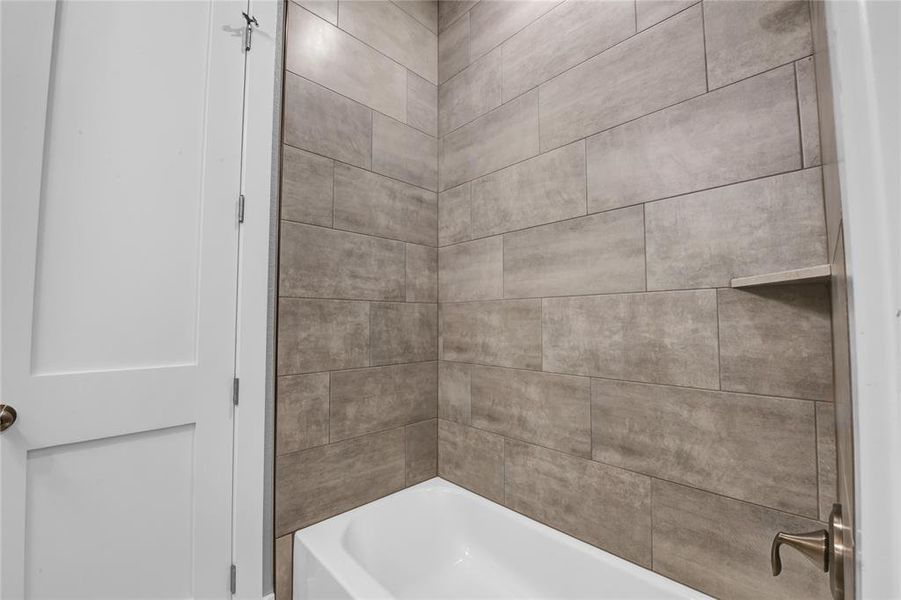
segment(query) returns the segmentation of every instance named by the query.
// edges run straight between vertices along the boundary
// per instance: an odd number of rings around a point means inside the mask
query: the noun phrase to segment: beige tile
[[[439,418],[467,425],[471,424],[471,365],[463,363],[456,363],[440,361],[438,366],[439,388],[438,413]]]
[[[377,172],[433,191],[437,189],[437,139],[409,126],[376,113],[373,117],[372,162],[372,170]]]
[[[795,62],[797,83],[803,162],[805,167],[815,166],[821,164],[820,139],[816,80],[813,56]]]
[[[471,45],[471,55],[474,60],[490,51],[527,25],[559,4],[560,0],[489,0],[475,5],[470,11]]]
[[[472,228],[475,238],[552,222],[585,214],[586,204],[585,142],[579,141],[572,144],[511,166],[473,181],[472,185]]]
[[[468,13],[455,22],[439,35],[438,44],[438,63],[439,83],[442,84],[469,65],[469,17]]]
[[[506,298],[525,297],[539,297],[641,291],[645,290],[645,240],[643,207],[637,206],[546,225],[504,235],[504,294]]]
[[[503,240],[501,236],[493,237],[439,248],[439,300],[445,302],[499,299],[503,297]]]
[[[407,87],[407,124],[433,136],[437,136],[437,99],[438,89],[436,85],[408,70]]]
[[[274,588],[275,596],[275,600],[293,600],[293,535],[285,535],[275,540],[275,554],[274,558],[275,568]]]
[[[590,382],[588,378],[519,370],[479,366],[472,366],[471,381],[471,409],[473,426],[505,436],[537,444],[571,454],[591,458],[590,407]]]
[[[285,73],[284,140],[287,144],[368,169],[371,164],[371,139],[372,131],[371,112],[368,108],[305,79]]]
[[[445,420],[438,420],[438,472],[439,476],[496,502],[502,503],[504,498],[504,440],[500,436]]]
[[[404,11],[396,4],[387,0],[348,1],[340,0],[339,5],[338,25],[343,30],[414,72],[433,83],[437,83],[437,35]]]
[[[446,189],[538,154],[538,90],[525,94],[445,136],[439,146],[441,189]]]
[[[279,295],[287,297],[338,298],[376,300],[403,300],[405,296],[404,274],[404,243],[400,242],[291,222],[283,221],[280,232]]]
[[[773,538],[779,531],[794,532],[813,531],[824,527],[818,522],[663,481],[653,480],[654,571],[718,598],[741,600],[759,600],[763,598],[778,600],[823,600],[830,598],[828,578],[799,553],[785,548],[782,553],[784,572],[777,578],[771,575],[769,550]]]
[[[729,287],[732,278],[762,274],[824,264],[826,260],[826,241],[820,168],[770,177],[646,204],[648,289],[680,289],[706,287]]]
[[[558,76],[540,87],[540,114],[541,150],[546,151],[706,92],[701,7],[694,7],[659,26],[639,34]]]
[[[543,369],[547,371],[715,389],[718,385],[717,351],[716,292],[712,290],[667,292],[544,299],[543,304]]]
[[[800,148],[793,67],[785,67],[666,109],[590,138],[587,147],[589,212],[594,212],[718,186],[797,169],[801,166]]]
[[[405,445],[403,428],[399,428],[277,457],[275,469],[275,535],[280,536],[369,502],[403,488],[405,483]]]
[[[338,0],[291,0],[302,7],[324,19],[334,25],[337,25],[338,11]]]
[[[435,362],[418,363],[331,372],[330,417],[330,439],[332,443],[372,432],[384,430],[436,417],[437,413],[437,371]]]
[[[331,159],[319,156],[285,145],[283,149],[282,161],[281,218],[289,220],[331,227],[333,222],[333,177],[334,163]]]
[[[394,0],[396,5],[419,22],[424,25],[432,32],[438,34],[438,0]]]
[[[817,456],[819,491],[819,517],[821,521],[828,521],[833,503],[839,502],[837,491],[835,416],[834,404],[830,403],[816,402],[817,433]]]
[[[406,244],[406,302],[437,302],[438,295],[437,288],[437,272],[438,268],[437,249],[431,247],[412,244]]]
[[[752,291],[725,289],[719,290],[719,334],[722,390],[821,400],[832,400],[832,349],[829,294],[823,284],[809,284],[759,288]]]
[[[505,486],[507,506],[530,517],[603,549],[646,567],[651,567],[651,480],[647,477],[540,447],[506,439]]]
[[[329,429],[329,376],[326,372],[305,375],[277,377],[276,455],[280,455],[328,443]]]
[[[751,502],[817,518],[817,458],[815,444],[814,402],[605,380],[593,379],[591,408],[592,456],[597,461]]]
[[[431,419],[414,424],[405,426],[406,462],[406,485],[410,486],[437,476],[437,459],[438,455],[437,438],[437,419]]]
[[[636,0],[636,18],[637,26],[639,31],[643,30],[681,11],[690,6],[699,2],[699,0]]]
[[[361,169],[338,163],[335,167],[334,196],[334,224],[335,228],[427,245],[436,245],[437,211],[437,194],[433,192]]]
[[[443,360],[478,363],[516,368],[541,369],[541,300],[507,300],[488,302],[446,303],[441,305],[439,315],[439,358]]]
[[[439,193],[438,241],[441,246],[470,240],[472,238],[471,215],[470,182]]]
[[[481,58],[441,85],[438,94],[438,123],[439,135],[443,136],[497,107],[502,103],[501,97],[502,87],[501,55],[500,48]]]
[[[809,4],[806,0],[748,0],[741,2],[707,0],[704,4],[704,10],[709,86],[714,89],[813,53],[810,21]]]
[[[433,303],[371,303],[371,364],[376,365],[432,360],[437,359],[437,305]]]
[[[448,26],[452,24],[476,4],[479,0],[440,0],[438,4],[438,9],[439,31],[444,31]]]
[[[619,0],[600,2],[592,0],[571,0],[559,5],[514,35],[503,44],[503,97],[506,101],[544,82],[634,34],[635,30],[635,15],[634,2]]]
[[[365,302],[356,302],[336,300],[309,300],[289,298],[280,298],[278,308],[277,359],[277,375],[283,375],[367,366],[369,362],[369,304]]]
[[[375,110],[403,121],[406,116],[406,70],[399,64],[345,32],[288,1],[286,52],[286,70],[312,81]],[[302,114],[303,119],[310,119],[310,114]]]

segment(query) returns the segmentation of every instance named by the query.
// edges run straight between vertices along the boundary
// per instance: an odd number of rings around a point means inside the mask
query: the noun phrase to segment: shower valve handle
[[[782,570],[782,563],[780,553],[780,548],[783,544],[793,547],[825,572],[829,571],[828,532],[824,529],[812,532],[795,534],[780,532],[774,537],[771,549],[771,563],[773,576],[778,576]]]

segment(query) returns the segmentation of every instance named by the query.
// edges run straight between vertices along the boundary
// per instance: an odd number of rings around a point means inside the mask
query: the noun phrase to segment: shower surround
[[[708,594],[725,598],[829,598],[827,579],[793,553],[779,579],[770,576],[768,548],[775,532],[820,529],[836,495],[829,290],[823,283],[733,290],[730,279],[828,263],[809,5],[805,2],[654,1],[479,1],[438,2],[288,2],[279,313],[276,516],[277,563],[282,596],[290,593],[291,532],[432,476],[437,474],[507,507]]]

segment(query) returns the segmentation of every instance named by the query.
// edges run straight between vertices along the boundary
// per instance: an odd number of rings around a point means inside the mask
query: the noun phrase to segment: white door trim
[[[252,48],[247,57],[245,108],[244,171],[245,220],[241,231],[237,355],[237,372],[240,379],[240,401],[235,420],[234,513],[233,559],[237,569],[235,598],[259,600],[271,589],[271,523],[266,522],[271,519],[271,478],[267,473],[267,444],[273,444],[273,439],[267,436],[267,402],[271,402],[271,368],[274,313],[270,288],[275,283],[270,272],[275,240],[273,198],[277,199],[278,186],[273,167],[277,165],[280,117],[282,36],[282,3],[277,0],[249,0],[249,13],[257,18],[260,27],[253,33]]]

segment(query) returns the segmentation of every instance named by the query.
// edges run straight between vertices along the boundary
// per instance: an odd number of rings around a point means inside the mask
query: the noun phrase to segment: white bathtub
[[[598,549],[487,500],[438,477],[296,532],[294,542],[294,600],[357,599],[384,598],[419,600],[492,598],[521,599],[701,599],[707,596]]]

